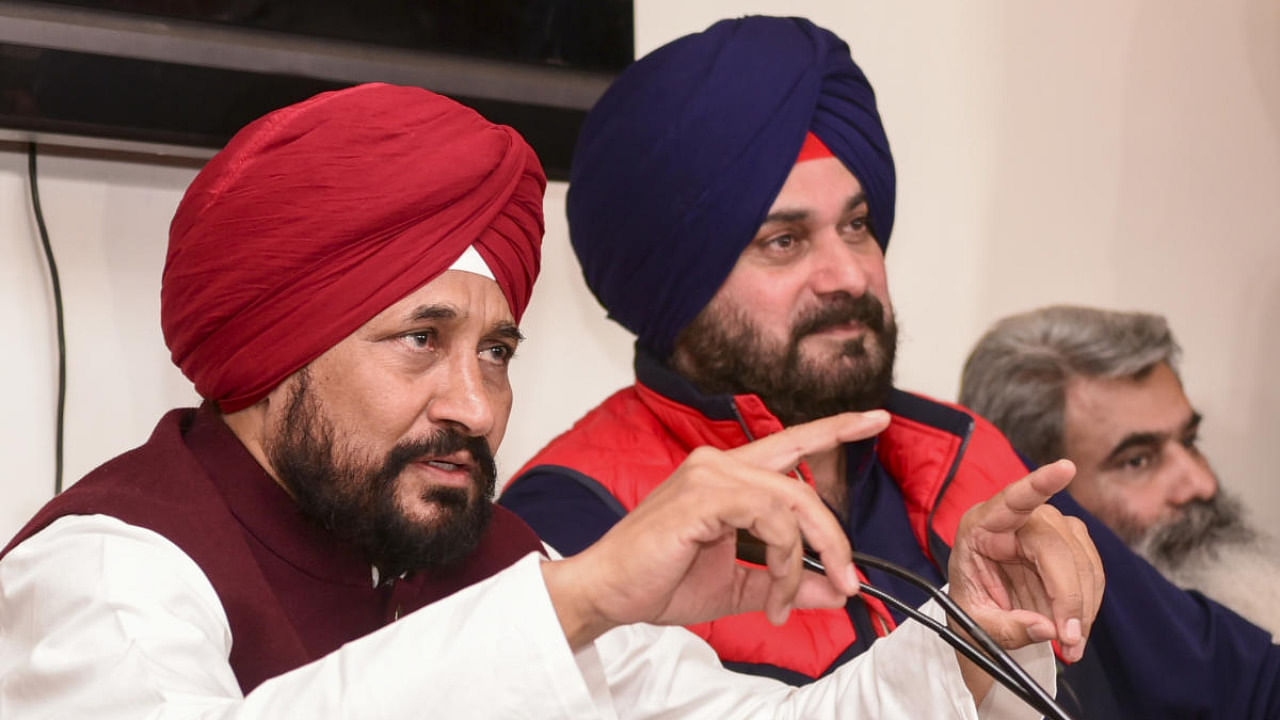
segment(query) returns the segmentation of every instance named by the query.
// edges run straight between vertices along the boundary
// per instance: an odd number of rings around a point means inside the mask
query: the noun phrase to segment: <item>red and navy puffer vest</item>
[[[643,353],[637,353],[637,383],[612,395],[531,459],[515,476],[514,485],[525,473],[565,468],[599,483],[626,511],[630,511],[697,447],[734,448],[783,429],[756,395],[708,397]],[[901,489],[914,538],[933,563],[945,573],[947,556],[963,512],[1027,473],[1025,465],[994,426],[966,409],[895,390],[886,405],[893,419],[876,444],[879,460]],[[858,638],[854,625],[845,609],[794,611],[785,625],[774,627],[761,612],[738,615],[689,627],[712,645],[726,664],[774,666],[812,678],[822,676]],[[892,619],[877,599],[864,598],[877,635],[892,628]],[[798,468],[805,482],[814,483],[806,464]]]

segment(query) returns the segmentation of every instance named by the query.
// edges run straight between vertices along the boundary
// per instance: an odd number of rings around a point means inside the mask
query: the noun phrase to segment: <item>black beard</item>
[[[856,298],[842,292],[797,321],[784,347],[767,343],[742,312],[725,313],[706,307],[679,335],[671,364],[705,394],[756,394],[784,425],[788,426],[846,411],[863,411],[882,407],[892,386],[892,375],[898,329],[892,317],[886,318],[883,304],[870,292]],[[800,352],[800,342],[810,334],[856,321],[868,329],[865,336],[847,341],[829,365],[803,359]],[[874,347],[869,350],[865,339],[874,338]]]
[[[1244,521],[1242,508],[1238,499],[1221,491],[1208,500],[1196,499],[1184,505],[1182,515],[1176,519],[1153,528],[1134,543],[1135,550],[1158,568],[1171,571],[1179,569],[1196,553],[1213,552],[1215,548],[1228,544],[1240,544],[1252,541],[1256,535]]]
[[[304,369],[290,395],[281,427],[266,449],[269,460],[284,485],[291,491],[302,514],[341,540],[356,547],[385,579],[416,571],[447,570],[457,566],[477,547],[492,514],[491,499],[496,483],[496,468],[486,441],[445,428],[422,440],[403,442],[392,448],[379,466],[371,467],[341,461],[337,455],[334,429],[307,388],[309,379]],[[470,479],[479,491],[473,495],[460,488],[431,488],[423,499],[435,504],[438,515],[429,524],[409,519],[396,498],[397,478],[409,464],[423,457],[447,455],[462,450],[469,451],[475,463]]]

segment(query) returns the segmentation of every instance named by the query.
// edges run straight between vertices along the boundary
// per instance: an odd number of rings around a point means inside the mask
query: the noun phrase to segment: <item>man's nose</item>
[[[1218,491],[1218,481],[1206,459],[1194,450],[1179,446],[1175,453],[1178,473],[1171,494],[1172,504],[1180,506],[1194,500],[1210,500]]]
[[[836,230],[832,229],[817,236],[815,250],[811,256],[812,264],[810,282],[814,294],[823,295],[843,291],[853,297],[861,297],[868,287],[868,275],[862,264],[862,258],[854,252]]]
[[[494,403],[485,385],[479,359],[475,353],[457,353],[458,357],[450,357],[439,387],[435,388],[426,408],[428,418],[434,423],[455,425],[471,436],[485,436],[494,428]]]

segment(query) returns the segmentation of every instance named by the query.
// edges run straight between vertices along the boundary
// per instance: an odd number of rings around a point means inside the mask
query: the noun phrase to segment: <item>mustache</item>
[[[391,482],[410,464],[424,457],[445,456],[464,450],[469,453],[475,466],[472,470],[473,476],[486,481],[496,476],[496,465],[488,444],[483,437],[467,435],[450,428],[444,428],[436,431],[426,438],[399,443],[389,452],[376,480],[380,482]]]
[[[856,297],[844,292],[838,292],[826,303],[805,314],[795,325],[791,334],[793,343],[806,336],[830,328],[856,322],[866,327],[874,333],[879,334],[885,330],[885,316],[883,304],[870,291]]]
[[[1148,551],[1155,559],[1176,567],[1196,550],[1209,548],[1231,542],[1244,542],[1252,539],[1253,532],[1244,521],[1242,504],[1236,498],[1221,491],[1208,500],[1197,499],[1185,504],[1181,517],[1152,531],[1144,543]]]

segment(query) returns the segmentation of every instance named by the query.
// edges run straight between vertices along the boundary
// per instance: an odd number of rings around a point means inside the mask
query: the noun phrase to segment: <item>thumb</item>
[[[1017,649],[1033,643],[1052,640],[1057,638],[1056,628],[1050,619],[1039,613],[1025,609],[1003,610],[995,608],[984,608],[969,612],[972,619],[995,640],[997,644],[1006,649]]]

